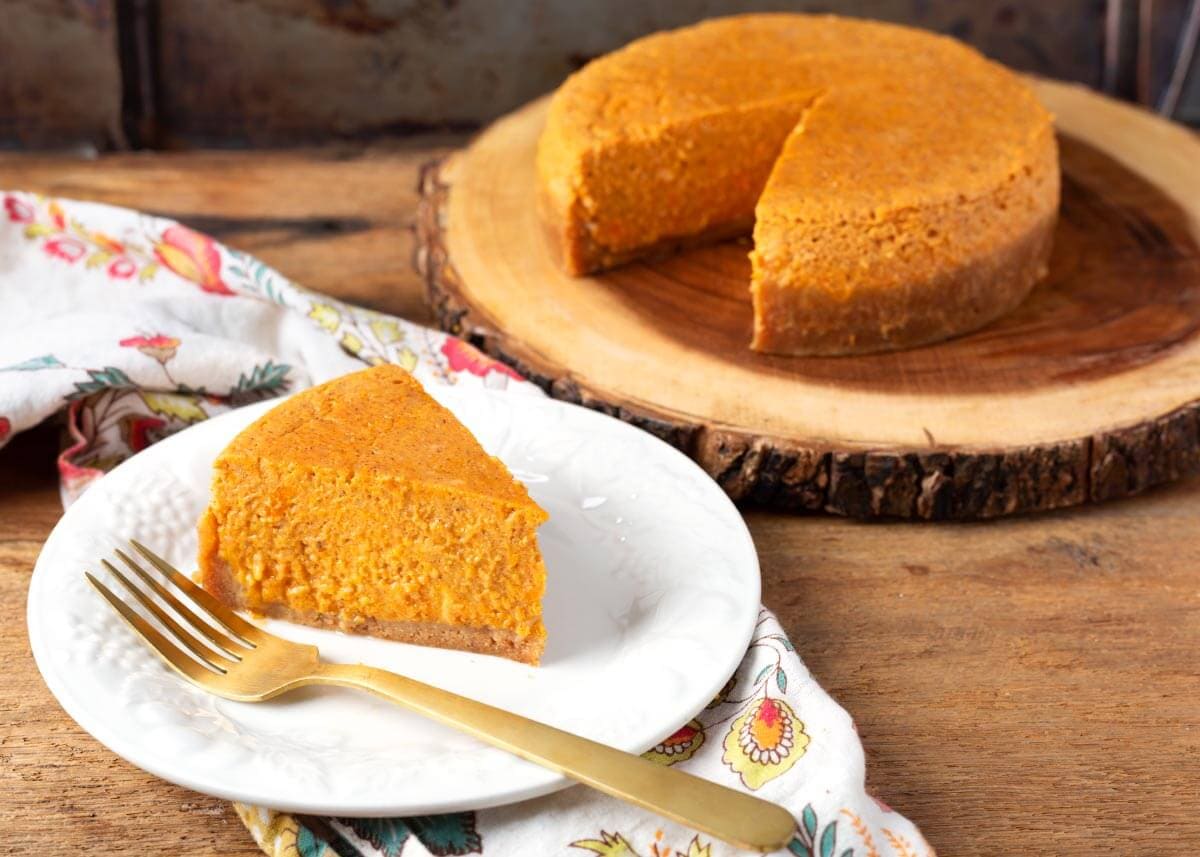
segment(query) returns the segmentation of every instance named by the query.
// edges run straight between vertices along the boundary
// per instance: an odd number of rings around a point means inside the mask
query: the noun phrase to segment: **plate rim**
[[[135,741],[128,741],[101,718],[95,717],[71,687],[71,682],[56,669],[51,655],[52,644],[38,608],[42,583],[51,572],[43,561],[47,547],[56,539],[67,539],[68,519],[88,510],[78,502],[67,508],[44,541],[30,577],[26,600],[26,631],[36,668],[53,697],[78,727],[129,764],[175,785],[218,798],[286,812],[349,817],[388,817],[476,810],[518,803],[578,785],[575,780],[544,768],[545,780],[522,788],[494,790],[485,797],[474,796],[400,805],[381,800],[367,805],[361,800],[319,803],[273,800],[253,788],[229,787],[210,778],[190,776]],[[595,410],[548,397],[493,390],[461,390],[454,387],[429,385],[428,392],[444,405],[443,397],[497,396],[514,405],[570,409],[619,428],[618,432],[635,432],[653,448],[704,475],[707,490],[736,521],[747,559],[754,564],[747,576],[753,590],[751,601],[760,608],[747,612],[737,647],[729,646],[728,665],[713,674],[722,676],[690,713],[653,740],[633,752],[644,753],[703,711],[741,664],[758,622],[761,605],[761,566],[752,535],[736,506],[699,466],[679,450],[654,435]],[[238,408],[181,430],[151,447],[157,449],[190,431],[251,409],[260,411],[255,419],[295,394],[291,394]],[[141,466],[135,454],[103,477]],[[170,679],[184,687],[185,681],[171,672]]]

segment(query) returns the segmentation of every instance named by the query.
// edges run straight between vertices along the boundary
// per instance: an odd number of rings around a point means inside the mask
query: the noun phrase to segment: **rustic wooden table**
[[[870,787],[917,823],[942,855],[1193,853],[1200,848],[1200,482],[1193,481],[1108,506],[968,525],[860,524],[844,520],[747,513],[762,558],[765,603],[777,612],[816,677],[855,718],[866,748]],[[262,258],[309,287],[418,320],[429,318],[410,261],[416,167],[450,140],[422,140],[398,147],[293,153],[132,155],[89,160],[71,157],[0,156],[0,185],[121,204],[176,216]],[[23,623],[27,579],[42,542],[59,515],[52,429],[39,429],[16,438],[0,455],[0,658],[7,674],[0,682],[0,839],[16,853],[59,854],[101,848],[109,855],[254,855],[250,839],[225,803],[162,783],[124,763],[77,728],[50,697],[32,663]]]

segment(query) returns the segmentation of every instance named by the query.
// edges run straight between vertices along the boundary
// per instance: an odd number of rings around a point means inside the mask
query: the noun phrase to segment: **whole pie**
[[[296,395],[268,412],[236,437],[216,460],[211,502],[200,523],[199,567],[203,586],[229,606],[297,622],[407,642],[493,654],[536,665],[546,638],[540,614],[546,574],[537,541],[537,529],[548,517],[498,459],[487,454],[469,431],[404,369],[385,365],[348,375]]]
[[[753,349],[778,353],[842,354],[915,346],[975,329],[1015,307],[1046,272],[1059,201],[1058,155],[1051,117],[1020,78],[953,39],[899,26],[827,16],[760,14],[719,19],[643,38],[582,68],[553,97],[536,156],[541,214],[565,271],[578,276],[685,245],[753,232],[751,295],[754,307]]]

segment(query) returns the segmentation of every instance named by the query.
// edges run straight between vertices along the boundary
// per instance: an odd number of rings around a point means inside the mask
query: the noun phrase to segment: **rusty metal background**
[[[0,146],[27,148],[77,146],[99,149],[289,145],[405,134],[425,129],[470,129],[551,88],[591,58],[646,33],[718,15],[757,10],[829,11],[908,23],[956,36],[1014,68],[1084,83],[1200,124],[1200,74],[1192,74],[1200,25],[1200,0],[799,0],[767,2],[751,0],[0,0]]]

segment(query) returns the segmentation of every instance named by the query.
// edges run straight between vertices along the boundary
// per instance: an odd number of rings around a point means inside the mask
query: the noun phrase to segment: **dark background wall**
[[[551,88],[586,61],[643,34],[722,14],[752,10],[832,11],[907,23],[954,35],[1015,68],[1079,82],[1155,106],[1162,100],[1188,31],[1189,0],[846,0],[771,2],[749,0],[0,0],[0,147],[86,147],[102,149],[288,145],[409,133],[429,128],[472,128]],[[1200,74],[1192,74],[1174,113],[1184,121],[1200,122]]]

